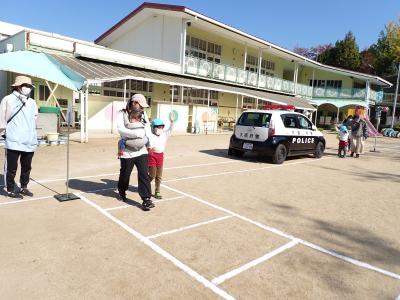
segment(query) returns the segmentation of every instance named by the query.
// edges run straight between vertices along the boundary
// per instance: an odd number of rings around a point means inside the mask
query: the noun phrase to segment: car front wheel
[[[318,142],[315,149],[314,153],[314,157],[317,158],[321,158],[323,156],[324,150],[324,144],[322,142]]]

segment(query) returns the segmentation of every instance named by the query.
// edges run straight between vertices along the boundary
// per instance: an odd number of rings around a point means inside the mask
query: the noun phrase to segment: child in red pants
[[[164,157],[164,152],[166,145],[167,139],[171,134],[173,127],[173,122],[171,119],[171,125],[168,130],[164,130],[165,125],[163,121],[159,118],[152,120],[151,124],[152,126],[152,135],[150,136],[151,144],[154,147],[150,149],[148,156],[149,168],[149,174],[151,182],[155,178],[155,192],[154,197],[157,199],[162,199],[160,192],[160,188],[162,177]]]

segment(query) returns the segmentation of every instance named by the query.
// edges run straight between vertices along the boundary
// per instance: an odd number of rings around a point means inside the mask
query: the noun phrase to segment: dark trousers
[[[134,166],[136,166],[138,174],[138,190],[140,198],[143,200],[151,197],[151,190],[150,179],[148,173],[149,169],[148,168],[148,156],[149,155],[145,154],[138,157],[130,158],[120,158],[120,165],[121,165],[119,178],[118,183],[118,190],[121,192],[125,192],[128,190],[130,177]]]
[[[6,162],[5,167],[6,181],[7,191],[10,192],[14,191],[15,185],[15,178],[17,170],[18,164],[18,159],[20,159],[21,170],[20,179],[21,188],[26,188],[29,182],[30,175],[31,169],[31,165],[34,152],[26,152],[6,149]]]

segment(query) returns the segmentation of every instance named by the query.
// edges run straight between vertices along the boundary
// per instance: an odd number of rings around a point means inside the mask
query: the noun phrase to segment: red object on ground
[[[279,110],[277,109],[286,110],[295,110],[295,106],[291,105],[265,105],[263,108],[266,110]]]

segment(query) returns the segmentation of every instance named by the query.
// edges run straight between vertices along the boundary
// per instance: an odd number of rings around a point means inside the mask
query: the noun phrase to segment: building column
[[[314,123],[316,127],[317,125],[317,119],[318,105],[317,108],[315,111],[315,122]]]
[[[173,99],[174,101],[174,85],[172,85],[171,87],[170,85],[171,91],[171,111],[174,103]]]
[[[88,108],[89,90],[89,86],[87,83],[86,87],[85,96],[85,141],[87,144],[88,140]]]
[[[127,101],[126,100],[126,89],[127,91],[126,86],[126,78],[124,81],[124,102],[125,106]]]
[[[338,106],[337,113],[336,123],[339,124],[339,117],[340,109]]]
[[[245,44],[245,48],[244,59],[244,63],[243,70],[246,70],[247,58],[247,44]]]
[[[181,69],[181,73],[184,74],[185,72],[185,63],[186,55],[185,57],[186,48],[186,44],[187,26],[187,21],[185,20],[182,21],[181,38],[181,49],[180,57]]]
[[[183,104],[184,92],[184,86],[181,86],[180,89],[181,89],[180,94],[180,100],[181,104]]]
[[[207,115],[206,124],[206,128],[205,129],[207,135],[208,133],[208,129],[209,119],[209,115],[210,99],[210,90],[208,90],[207,99]]]
[[[314,96],[314,83],[315,69],[313,69],[312,78],[312,94],[311,98],[315,97]]]
[[[237,93],[236,96],[236,101],[235,116],[235,122],[237,122],[238,116],[238,99],[239,95]]]
[[[84,100],[85,96],[83,92],[81,91],[79,92],[80,106],[80,142],[83,143],[84,141]]]
[[[370,82],[368,79],[366,82],[366,94],[365,99],[367,107],[367,113],[369,117],[370,115],[370,109],[369,105],[370,93]]]
[[[259,82],[261,73],[262,57],[262,50],[263,49],[259,48],[258,57],[258,62],[257,79],[257,87],[259,87]]]
[[[294,78],[293,80],[294,82],[294,94],[297,95],[297,89],[298,73],[298,64],[299,63],[295,62]]]

